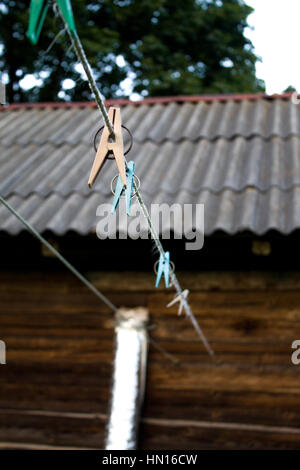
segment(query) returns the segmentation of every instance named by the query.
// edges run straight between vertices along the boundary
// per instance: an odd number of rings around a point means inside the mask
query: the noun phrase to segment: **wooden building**
[[[183,288],[189,289],[191,306],[201,327],[215,352],[215,359],[208,356],[190,321],[177,313],[177,306],[166,308],[175,293],[172,289],[154,288],[153,265],[157,258],[150,240],[99,240],[96,235],[96,208],[102,202],[111,202],[110,182],[117,170],[109,163],[94,188],[89,190],[87,180],[94,154],[93,136],[101,123],[94,103],[14,105],[0,110],[0,194],[41,232],[117,306],[147,306],[151,316],[150,336],[156,341],[150,345],[146,394],[138,446],[143,449],[298,449],[300,445],[300,410],[299,367],[291,362],[292,342],[300,337],[300,277],[298,253],[300,220],[300,108],[289,100],[291,96],[235,95],[231,96],[149,99],[139,103],[121,102],[123,121],[136,138],[132,154],[146,202],[205,203],[205,241],[200,251],[185,251],[185,240],[165,240]],[[6,342],[6,365],[0,365],[0,448],[103,448],[109,401],[114,347],[114,315],[54,258],[2,207],[0,211],[0,339]]]

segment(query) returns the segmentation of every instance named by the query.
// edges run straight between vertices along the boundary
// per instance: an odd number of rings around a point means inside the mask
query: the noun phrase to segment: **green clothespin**
[[[76,29],[73,14],[71,2],[70,0],[57,0],[57,2],[64,18],[71,32],[76,33]]]
[[[27,35],[33,44],[37,44],[43,24],[50,4],[48,0],[31,0],[30,9],[29,25]],[[76,33],[75,24],[70,0],[57,0],[57,3],[66,22],[69,28],[72,33]]]
[[[33,44],[36,44],[40,35],[41,30],[46,16],[49,5],[47,0],[31,0],[30,10],[29,25],[27,35]]]

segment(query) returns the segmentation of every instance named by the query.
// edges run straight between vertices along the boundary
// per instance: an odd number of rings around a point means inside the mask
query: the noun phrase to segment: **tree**
[[[291,85],[290,85],[282,92],[285,93],[290,93],[295,92],[297,91],[295,87]]]
[[[76,26],[93,69],[101,91],[106,98],[125,96],[130,92],[120,88],[120,84],[127,76],[131,77],[132,90],[144,96],[213,93],[254,92],[264,90],[264,83],[255,77],[255,64],[258,59],[253,51],[253,45],[244,35],[248,16],[253,10],[241,0],[160,0],[102,0],[94,1],[72,0]],[[28,20],[28,3],[21,0],[0,0],[0,69],[8,78],[7,95],[10,102],[26,101],[83,100],[92,98],[90,92],[76,64],[76,57],[70,46],[67,34],[62,32],[57,38],[56,34],[64,29],[60,19],[49,11],[37,46],[32,46],[26,36]],[[24,90],[19,82],[29,74],[36,74],[41,83],[29,90]],[[63,90],[64,81],[67,77],[75,82],[75,86]],[[55,43],[48,47],[56,39]]]

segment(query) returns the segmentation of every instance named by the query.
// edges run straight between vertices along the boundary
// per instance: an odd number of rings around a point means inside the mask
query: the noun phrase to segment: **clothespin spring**
[[[114,213],[119,203],[120,198],[126,197],[126,207],[127,215],[130,215],[131,207],[131,202],[132,198],[136,195],[140,186],[140,181],[138,177],[134,175],[135,165],[133,161],[129,161],[128,164],[126,161],[126,188],[121,179],[121,175],[116,175],[113,179],[111,183],[111,190],[114,195],[114,199],[112,209],[112,213]],[[117,183],[114,189],[114,182],[117,177]],[[135,188],[135,192],[133,194],[133,188]]]
[[[156,280],[155,287],[158,287],[162,276],[163,273],[164,275],[166,288],[170,288],[170,278],[174,272],[175,270],[175,264],[171,261],[170,260],[170,253],[168,252],[162,252],[159,259],[154,265],[154,271],[156,275]]]
[[[140,179],[134,174],[133,179],[134,177],[134,185],[135,189],[133,193],[131,195],[131,199],[135,197],[138,190],[139,190],[140,186]],[[114,176],[111,182],[111,191],[114,196],[115,194],[115,183],[119,176],[118,174]],[[121,198],[125,198],[125,188],[123,188],[122,193],[120,196]],[[109,159],[111,159],[110,157]]]
[[[175,265],[173,261],[171,261],[169,262],[170,266],[170,276],[172,276],[172,275],[175,271]],[[154,267],[153,267],[155,275],[157,275],[158,269],[159,260],[158,260],[154,263]],[[170,287],[173,286],[173,283],[171,279],[170,282]]]
[[[130,139],[130,141],[129,145],[127,149],[124,153],[124,157],[125,156],[129,153],[132,148],[133,144],[133,136],[131,132],[126,126],[122,124],[121,127],[127,131],[129,135]],[[97,139],[99,135],[103,130],[105,126],[102,126],[96,131],[93,142],[94,148],[96,153],[98,148],[97,142]],[[114,158],[115,157],[111,156],[108,154],[105,159],[106,160],[113,160]]]

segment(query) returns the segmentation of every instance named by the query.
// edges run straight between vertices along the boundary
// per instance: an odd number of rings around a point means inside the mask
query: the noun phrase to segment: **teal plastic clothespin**
[[[30,8],[29,25],[27,35],[33,44],[36,44],[40,35],[41,30],[48,10],[49,4],[47,0],[31,0]]]
[[[128,215],[130,215],[131,203],[132,194],[133,188],[133,182],[135,165],[133,161],[131,161],[127,164],[126,171],[126,186],[125,190],[126,206],[126,210]],[[118,177],[115,193],[112,210],[112,212],[114,212],[118,206],[121,194],[124,188],[120,175]]]
[[[33,44],[37,43],[42,29],[49,6],[49,0],[31,0],[30,8],[29,25],[27,35]],[[65,20],[71,32],[76,33],[76,29],[70,0],[57,0],[58,5]]]
[[[164,257],[161,253],[160,257],[159,262],[155,287],[157,288],[159,285],[162,275],[163,272],[164,274],[165,284],[167,288],[169,287],[170,267],[170,254],[169,252],[165,252],[165,256]]]

